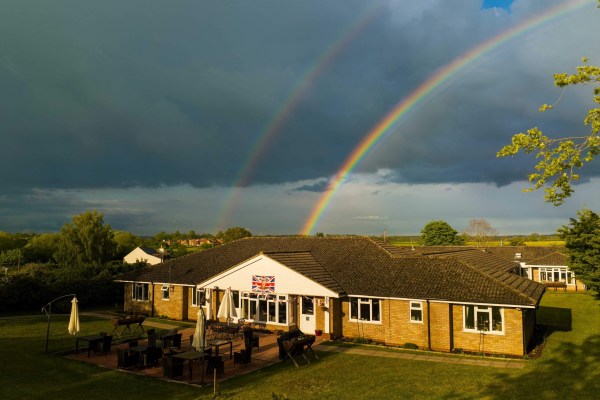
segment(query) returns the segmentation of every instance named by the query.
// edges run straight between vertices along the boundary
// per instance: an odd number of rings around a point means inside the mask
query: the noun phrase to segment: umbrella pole
[[[71,296],[76,297],[76,294],[68,294],[59,297],[47,303],[42,309],[42,311],[46,313],[48,318],[46,339],[45,350],[46,354],[48,352],[48,348],[49,332],[50,328],[51,310],[52,303],[63,298]]]

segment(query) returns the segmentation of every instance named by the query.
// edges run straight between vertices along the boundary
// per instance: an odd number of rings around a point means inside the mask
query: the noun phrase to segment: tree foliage
[[[572,183],[580,179],[578,170],[587,163],[591,162],[600,152],[600,106],[589,109],[583,125],[590,127],[590,133],[581,135],[570,135],[558,138],[552,138],[543,134],[536,126],[525,133],[520,133],[513,136],[511,144],[504,147],[497,153],[497,157],[513,156],[522,151],[526,154],[534,153],[536,158],[540,160],[534,167],[536,171],[528,175],[528,179],[534,185],[524,191],[533,191],[544,187],[545,201],[557,206],[563,204],[566,198],[570,197],[574,191]],[[600,67],[587,64],[587,58],[581,59],[584,65],[577,67],[577,73],[573,74],[560,73],[554,75],[554,84],[565,89],[569,86],[580,85],[593,85],[593,101],[600,105]],[[553,109],[554,105],[543,104],[540,108],[540,112]]]
[[[488,221],[482,218],[477,219],[470,219],[466,232],[468,235],[470,240],[474,242],[476,246],[480,246],[481,247],[486,246],[488,242],[491,237],[497,235],[497,231],[491,225]]]
[[[250,231],[245,228],[239,227],[233,227],[228,229],[224,232],[219,231],[215,238],[221,239],[225,243],[240,239],[246,237],[251,237],[252,235]]]
[[[61,230],[58,248],[54,256],[59,265],[64,266],[76,267],[87,266],[98,266],[112,260],[116,250],[116,246],[113,240],[114,235],[110,226],[104,224],[103,215],[95,210],[93,211],[87,211],[72,218],[72,224],[65,224]]]
[[[115,259],[121,259],[137,247],[142,245],[143,240],[129,232],[122,231],[118,231],[114,233],[113,241],[114,240],[116,247]]]
[[[564,226],[558,230],[565,242],[565,246],[569,253],[569,268],[574,272],[575,276],[583,282],[590,288],[600,294],[600,216],[588,209],[584,209],[577,212],[578,218],[571,218],[569,226]]]
[[[26,261],[32,263],[46,263],[55,261],[53,256],[58,250],[60,239],[60,234],[56,233],[47,233],[45,234],[37,235],[31,239],[23,249]]]
[[[422,230],[420,240],[422,245],[432,246],[463,245],[465,242],[463,237],[459,236],[458,232],[451,227],[447,222],[439,220],[440,221],[432,221],[426,224]]]

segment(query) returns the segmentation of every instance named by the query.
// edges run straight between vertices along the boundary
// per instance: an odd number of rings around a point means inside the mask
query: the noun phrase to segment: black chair
[[[224,361],[223,361],[221,356],[209,356],[207,359],[207,366],[206,373],[207,375],[211,375],[216,369],[217,375],[218,377],[222,377],[224,372]]]
[[[158,360],[162,358],[163,353],[161,348],[154,346],[148,346],[147,351],[146,349],[144,364],[145,367],[149,367],[158,365]]]
[[[118,366],[120,368],[126,368],[133,367],[137,365],[139,361],[139,353],[130,353],[128,349],[117,348]]]
[[[244,330],[243,334],[244,338],[244,342],[247,348],[249,346],[259,348],[259,338],[258,336],[254,336],[253,331],[254,330],[250,328],[245,330]]]
[[[149,329],[148,331],[147,329],[148,339],[148,344],[146,344],[150,347],[156,347],[157,345],[157,336],[154,329]]]
[[[177,349],[181,349],[182,335],[183,334],[179,333],[173,336],[172,342],[170,347],[176,347]]]
[[[163,376],[167,377],[172,379],[178,377],[183,377],[183,359],[178,358],[174,358],[170,356],[163,357]]]
[[[247,345],[245,349],[240,350],[240,352],[234,352],[233,357],[233,361],[235,367],[236,364],[251,365],[251,359],[252,349],[253,347]]]
[[[101,341],[94,341],[93,344],[92,350],[96,353],[100,353],[107,354],[111,352],[112,342],[112,335],[103,335]],[[91,347],[92,346],[92,342],[90,342]]]

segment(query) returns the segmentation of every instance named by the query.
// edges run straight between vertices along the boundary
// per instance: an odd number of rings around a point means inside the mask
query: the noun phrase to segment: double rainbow
[[[383,119],[378,122],[353,151],[330,181],[327,188],[314,207],[299,233],[303,235],[309,235],[316,225],[331,201],[334,195],[347,177],[375,144],[387,133],[391,132],[403,116],[416,106],[422,103],[446,81],[463,69],[504,43],[533,29],[549,22],[563,15],[567,14],[596,2],[596,0],[575,0],[559,5],[529,19],[473,48],[443,67],[398,103],[394,107]]]

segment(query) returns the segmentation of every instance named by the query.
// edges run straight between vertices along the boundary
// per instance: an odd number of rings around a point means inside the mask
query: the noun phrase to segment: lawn
[[[319,352],[320,360],[296,369],[290,362],[221,383],[221,398],[234,399],[271,399],[272,393],[290,399],[353,399],[442,398],[465,399],[476,398],[507,399],[595,398],[600,391],[600,301],[588,294],[547,293],[544,297],[538,320],[550,324],[549,334],[542,358],[528,361],[528,366],[522,370],[509,370],[376,357],[363,357],[337,353]],[[128,398],[132,400],[149,398],[182,399],[212,398],[212,388],[198,388],[176,383],[170,383],[73,361],[44,353],[46,326],[46,317],[42,314],[38,316],[0,318],[0,398],[4,400],[76,398],[95,399]],[[50,351],[73,347],[74,339],[66,334],[67,316],[52,316]],[[82,335],[108,329],[111,321],[82,317]]]

